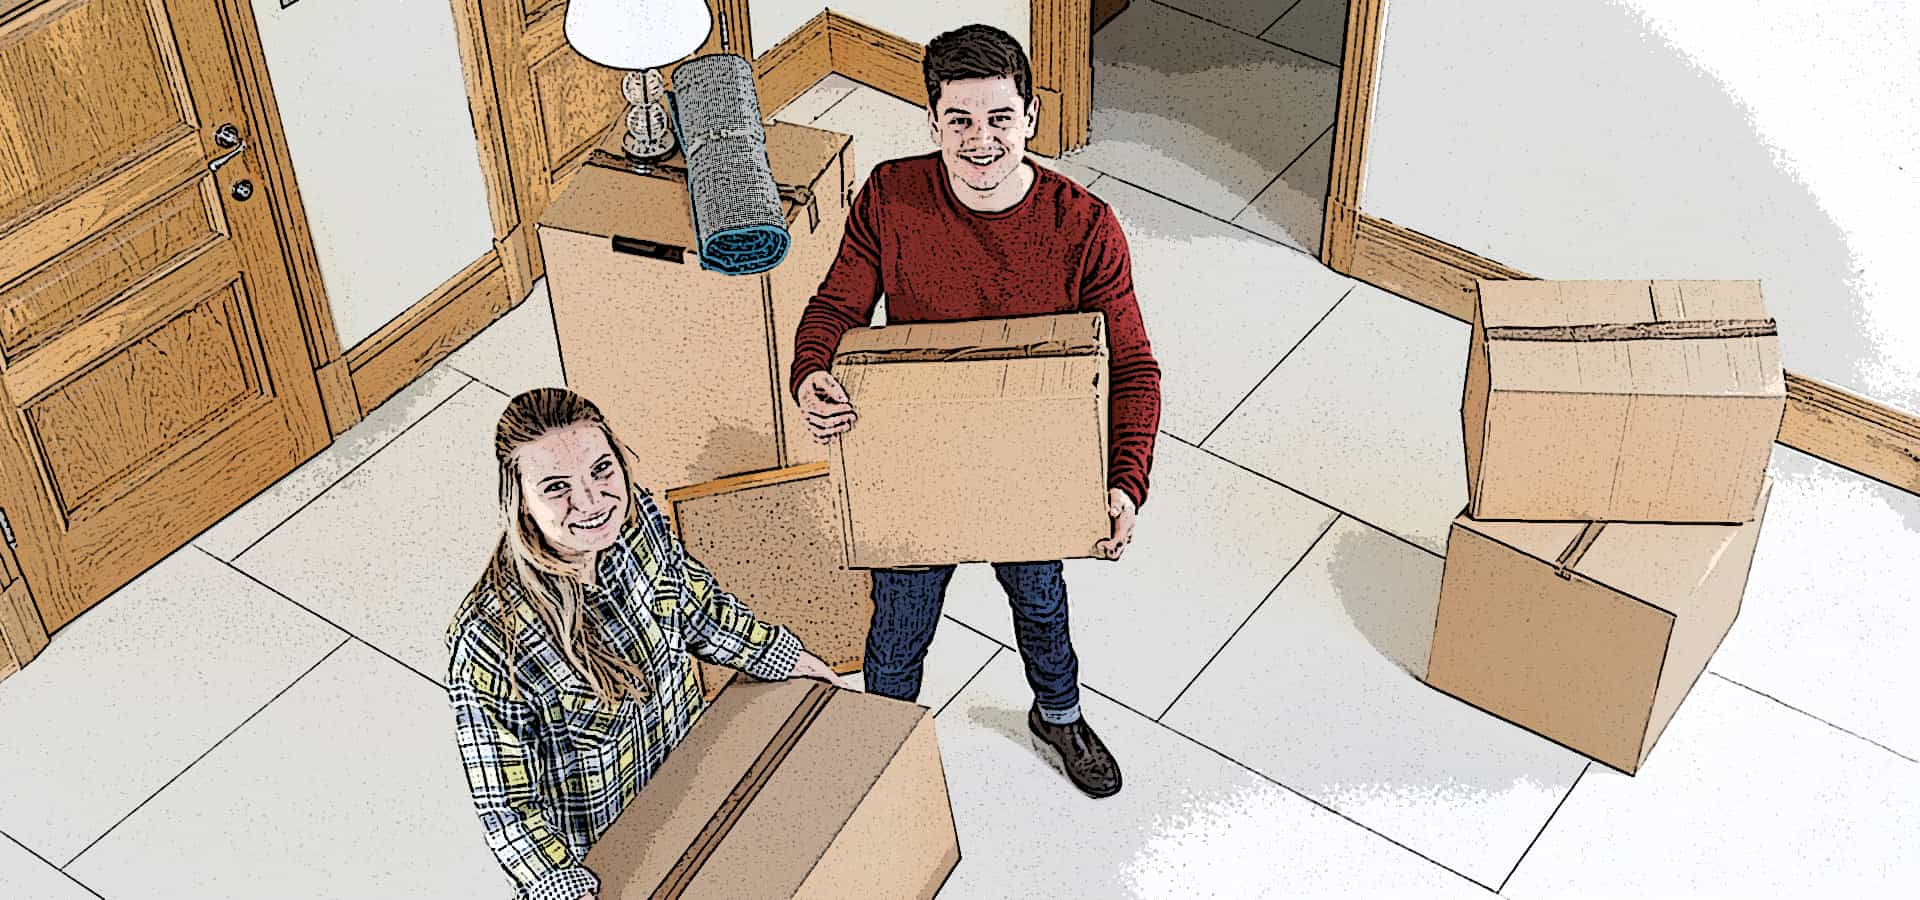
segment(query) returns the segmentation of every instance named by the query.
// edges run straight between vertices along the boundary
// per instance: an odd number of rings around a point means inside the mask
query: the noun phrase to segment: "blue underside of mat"
[[[703,268],[731,275],[757,274],[774,268],[785,258],[790,242],[790,236],[786,229],[767,225],[755,225],[715,232],[698,250]]]

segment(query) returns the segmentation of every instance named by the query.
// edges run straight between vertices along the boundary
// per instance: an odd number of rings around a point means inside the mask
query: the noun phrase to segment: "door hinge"
[[[720,42],[722,50],[726,51],[730,49],[730,42],[728,17],[726,13],[722,12],[717,16],[720,33]]]
[[[4,509],[0,507],[0,537],[3,537],[6,544],[9,549],[17,549],[16,539],[8,520]]]

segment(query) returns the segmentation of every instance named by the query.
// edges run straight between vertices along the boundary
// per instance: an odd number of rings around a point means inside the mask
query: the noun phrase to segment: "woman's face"
[[[602,429],[584,423],[550,432],[518,448],[523,505],[548,542],[557,551],[574,561],[590,560],[597,553],[614,543],[624,522],[629,496],[624,472]]]

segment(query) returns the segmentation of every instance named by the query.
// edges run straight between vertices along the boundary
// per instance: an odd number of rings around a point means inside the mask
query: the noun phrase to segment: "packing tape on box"
[[[1059,339],[1049,339],[1020,345],[963,347],[957,348],[907,348],[849,351],[835,357],[836,364],[863,365],[886,363],[968,361],[984,361],[1029,358],[1039,356],[1058,356],[1090,351],[1098,345],[1088,342],[1078,342]]]
[[[1555,574],[1563,579],[1571,580],[1572,572],[1597,539],[1605,526],[1605,522],[1591,522],[1586,524],[1561,554],[1555,564]]]
[[[824,683],[815,683],[742,776],[666,877],[650,896],[652,900],[675,900],[683,894],[706,861],[738,822],[749,804],[767,783],[832,697],[835,689]]]
[[[1769,319],[1696,320],[1632,323],[1607,323],[1576,325],[1532,326],[1493,326],[1486,328],[1487,340],[1558,342],[1586,342],[1640,340],[1723,339],[1777,336],[1776,320]]]

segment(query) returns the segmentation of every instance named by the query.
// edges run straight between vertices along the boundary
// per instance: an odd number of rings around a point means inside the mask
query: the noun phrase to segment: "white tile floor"
[[[1028,699],[1004,599],[983,566],[961,571],[931,654],[922,700],[934,710],[965,856],[942,898],[1807,896],[1901,896],[1920,878],[1920,716],[1911,700],[1920,634],[1920,499],[1782,448],[1773,459],[1776,489],[1739,622],[1637,777],[1625,777],[1420,686],[1447,522],[1464,503],[1457,418],[1465,326],[1328,272],[1296,248],[1316,245],[1341,23],[1338,0],[1140,0],[1096,38],[1096,145],[1055,165],[1113,204],[1131,240],[1142,305],[1167,377],[1154,499],[1126,561],[1069,565],[1089,718],[1119,755],[1129,782],[1120,796],[1096,802],[1077,794],[1023,731]],[[561,378],[542,290],[293,474],[56,635],[46,653],[0,686],[0,898],[504,897],[459,779],[444,696],[442,627],[487,548],[474,537],[493,530],[490,427],[509,394]],[[929,148],[920,111],[842,79],[830,79],[779,116],[853,132],[860,165]]]

